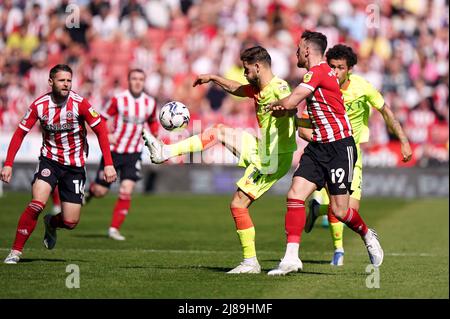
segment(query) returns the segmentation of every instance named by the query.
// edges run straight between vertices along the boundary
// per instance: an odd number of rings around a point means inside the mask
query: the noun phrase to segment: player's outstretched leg
[[[330,264],[334,266],[344,266],[344,257],[343,238],[343,234],[344,224],[337,219],[332,212],[330,206],[328,212],[329,227],[331,236],[333,243],[334,248],[334,252],[332,260]]]
[[[194,135],[177,143],[171,144],[165,144],[156,138],[145,129],[142,134],[145,144],[149,150],[152,162],[156,164],[162,163],[170,158],[184,154],[202,151],[207,149],[215,145],[220,142],[224,142],[226,147],[234,151],[240,147],[231,144],[239,144],[233,129],[221,124],[217,124],[202,132],[201,134]],[[229,134],[224,132],[228,130]],[[224,135],[229,135],[228,138]]]
[[[144,140],[144,144],[148,149],[150,153],[150,158],[152,162],[153,163],[157,164],[162,163],[170,158],[170,156],[167,150],[166,145],[155,137],[149,132],[145,129],[142,132],[142,136]]]
[[[22,214],[19,220],[17,228],[16,235],[12,248],[9,254],[4,261],[4,263],[9,264],[17,264],[19,261],[22,254],[23,247],[35,228],[39,215],[45,207],[45,203],[37,200],[32,200],[28,205]]]

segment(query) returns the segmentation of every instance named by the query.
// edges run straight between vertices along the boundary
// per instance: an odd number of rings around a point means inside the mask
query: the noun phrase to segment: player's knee
[[[238,200],[233,199],[231,202],[230,207],[231,209],[236,208],[246,208],[249,206],[247,205],[243,202]]]
[[[127,185],[121,184],[119,188],[119,194],[121,194],[127,196],[131,196],[133,191],[133,185]]]
[[[65,220],[63,221],[64,225],[64,228],[71,230],[72,230],[77,226],[79,221],[77,220],[71,219],[67,219],[69,220]]]
[[[287,194],[287,198],[294,199],[303,200],[305,199],[301,198],[301,193],[295,190],[295,188],[290,188]]]
[[[230,207],[231,209],[236,208],[248,208],[251,203],[251,200],[247,197],[244,195],[245,196],[240,196],[240,194],[235,194],[230,204]]]

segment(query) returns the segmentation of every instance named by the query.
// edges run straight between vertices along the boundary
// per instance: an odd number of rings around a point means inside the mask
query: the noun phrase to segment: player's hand
[[[403,162],[407,162],[411,160],[412,156],[412,150],[409,143],[408,142],[406,143],[402,143],[401,148],[401,153],[403,158],[402,160]]]
[[[207,74],[200,74],[202,75],[198,75],[194,81],[193,86],[194,87],[198,85],[204,84],[210,82],[211,80],[211,76]]]
[[[115,145],[117,141],[117,139],[114,134],[108,134],[108,139],[111,145]]]
[[[117,180],[117,174],[115,169],[114,166],[110,165],[108,165],[104,167],[104,179],[107,183],[111,183]]]
[[[265,111],[267,112],[278,111],[282,111],[286,110],[283,106],[279,105],[278,106],[276,101],[265,106]]]
[[[9,183],[11,179],[12,175],[12,167],[8,166],[4,166],[2,170],[1,169],[1,173],[0,177],[1,181],[6,182],[4,183]]]
[[[278,118],[286,116],[288,113],[284,110],[281,110],[277,111],[272,111],[271,115],[274,117]]]

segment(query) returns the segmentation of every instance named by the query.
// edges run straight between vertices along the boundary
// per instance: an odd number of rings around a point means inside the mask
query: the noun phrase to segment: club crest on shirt
[[[91,108],[90,106],[89,110],[90,114],[95,118],[95,117],[99,117],[99,115],[92,106]]]
[[[303,80],[304,83],[308,83],[311,80],[313,73],[314,72],[310,71],[308,72],[304,75]]]
[[[69,110],[66,114],[66,118],[69,119],[73,118],[73,113],[70,111]]]
[[[41,175],[44,177],[47,177],[51,175],[51,171],[47,168],[46,168],[41,171]]]
[[[279,87],[279,91],[283,92],[287,92],[289,89],[288,85],[284,84],[281,84]]]

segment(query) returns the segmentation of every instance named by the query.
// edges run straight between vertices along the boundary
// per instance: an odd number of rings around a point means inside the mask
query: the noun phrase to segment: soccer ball
[[[185,128],[188,124],[190,120],[190,114],[188,109],[183,103],[176,101],[172,101],[167,103],[161,108],[159,118],[161,124],[166,130],[171,131],[181,130]]]

